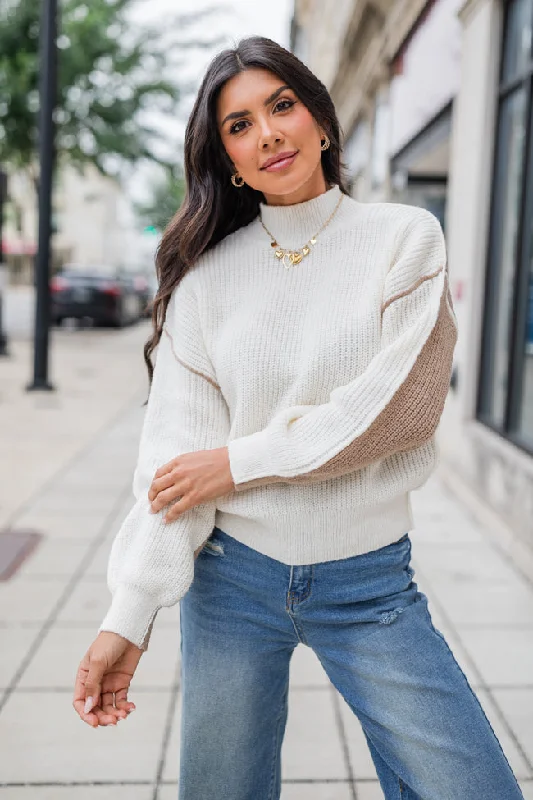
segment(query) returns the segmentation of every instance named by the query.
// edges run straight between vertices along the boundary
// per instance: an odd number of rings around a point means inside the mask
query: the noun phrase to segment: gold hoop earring
[[[325,135],[324,133],[324,138],[323,142],[321,139],[321,150],[323,151],[327,150],[330,146],[330,140],[326,133]]]
[[[234,186],[238,188],[241,188],[244,184],[244,180],[242,176],[238,176],[237,172],[231,175],[231,181]],[[236,182],[238,178],[240,178],[240,183]]]

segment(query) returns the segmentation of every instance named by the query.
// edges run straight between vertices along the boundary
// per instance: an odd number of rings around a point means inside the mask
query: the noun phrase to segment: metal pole
[[[0,356],[8,356],[9,354],[7,347],[8,343],[8,338],[3,328],[3,294],[7,281],[7,266],[3,262],[2,238],[3,224],[3,208],[7,195],[7,176],[0,168]]]
[[[48,358],[50,315],[50,255],[52,188],[55,148],[53,114],[56,102],[57,88],[57,0],[42,0],[39,49],[40,55],[40,69],[39,160],[40,164],[39,197],[38,253],[36,263],[36,302],[34,348],[34,373],[33,382],[27,386],[27,390],[54,390],[55,387],[48,382]]]

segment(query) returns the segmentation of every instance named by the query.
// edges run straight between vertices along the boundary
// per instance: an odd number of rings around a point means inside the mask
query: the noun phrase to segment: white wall
[[[4,215],[3,236],[8,245],[14,246],[18,252],[32,253],[36,247],[37,227],[37,202],[36,189],[28,174],[24,172],[18,172],[9,176],[8,183],[8,193],[11,201],[9,213]],[[14,206],[16,206],[20,217],[21,227],[19,232],[16,224]]]
[[[355,6],[360,0],[320,0],[320,2],[298,3],[298,20],[302,29],[301,36],[297,42],[297,49],[296,54],[329,89],[336,74],[343,41],[347,27]]]
[[[72,260],[80,264],[103,263],[133,268],[141,265],[144,258],[142,237],[140,233],[141,224],[136,221],[132,206],[122,187],[114,180],[101,176],[94,168],[88,167],[83,176],[71,167],[65,167],[60,176],[55,200],[59,229],[55,243],[58,248],[65,249],[71,248]]]
[[[390,109],[391,117],[390,154],[394,154],[416,134],[458,91],[460,79],[461,42],[461,26],[457,13],[463,0],[439,0],[429,12],[427,17],[413,35],[403,57],[403,73],[392,78],[390,89]]]
[[[142,235],[142,224],[136,217],[133,205],[126,190],[113,180],[103,177],[93,168],[88,167],[83,176],[72,167],[68,166],[56,172],[53,203],[53,215],[58,231],[53,240],[54,252],[64,259],[86,265],[103,262],[133,270],[152,270],[155,245],[154,238]],[[37,251],[38,237],[38,203],[35,188],[28,174],[23,171],[9,176],[9,195],[19,210],[22,227],[21,232],[16,229],[12,206],[5,218],[3,236],[10,252],[14,246],[19,253],[28,253],[27,268],[24,280],[31,283],[33,254]]]

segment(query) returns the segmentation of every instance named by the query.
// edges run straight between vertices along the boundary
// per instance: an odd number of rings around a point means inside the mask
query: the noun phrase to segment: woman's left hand
[[[156,472],[147,496],[151,502],[151,511],[155,513],[179,498],[167,512],[164,521],[169,522],[174,520],[182,513],[202,503],[222,496],[234,490],[235,486],[230,469],[228,447],[214,449],[183,454],[159,468]]]

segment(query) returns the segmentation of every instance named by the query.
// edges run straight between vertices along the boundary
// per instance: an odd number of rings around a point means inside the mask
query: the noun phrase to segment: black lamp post
[[[7,193],[7,176],[0,168],[0,271],[2,275],[0,279],[4,278],[7,272],[7,268],[3,263],[2,236],[3,224],[3,208]],[[8,343],[8,339],[3,327],[3,316],[2,312],[3,304],[3,286],[0,284],[0,356],[5,356],[9,355],[7,347]]]
[[[54,390],[54,386],[48,382],[48,360],[50,317],[50,256],[52,187],[55,151],[53,114],[55,108],[57,92],[57,0],[42,0],[39,49],[40,55],[40,79],[39,86],[40,102],[39,125],[39,160],[40,164],[39,199],[38,252],[35,267],[36,302],[34,344],[34,371],[33,382],[27,386],[27,390]]]

